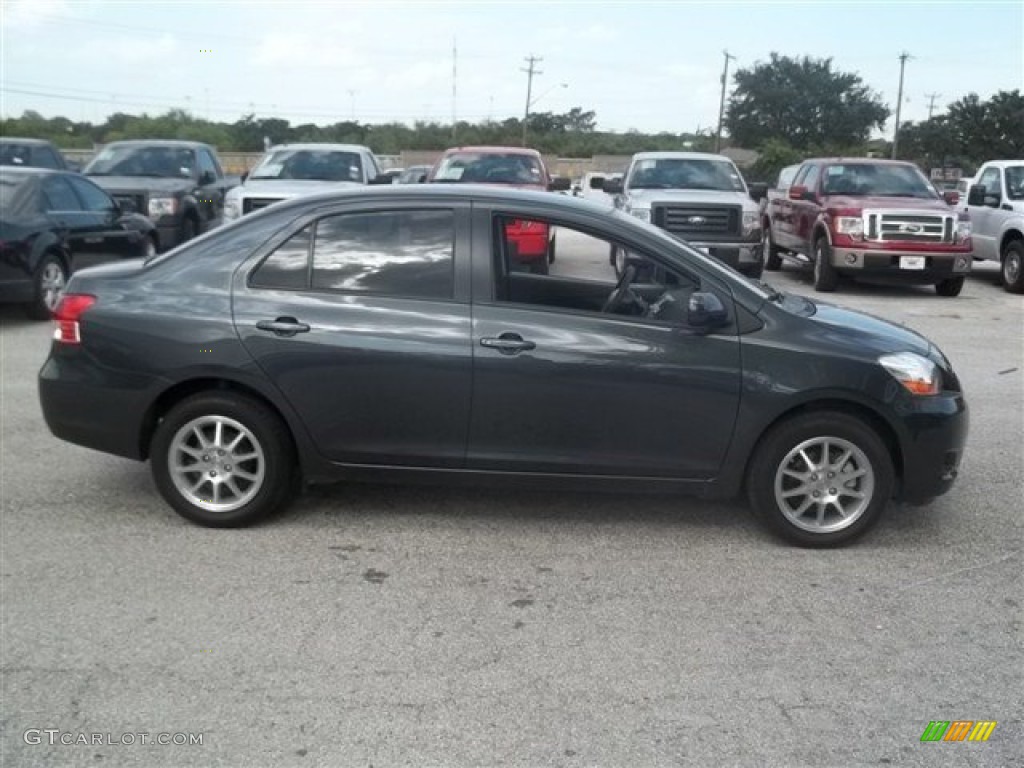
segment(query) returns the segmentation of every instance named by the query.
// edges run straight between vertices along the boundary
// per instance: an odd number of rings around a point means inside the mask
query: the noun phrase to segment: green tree
[[[877,94],[870,90],[858,75],[832,70],[832,59],[794,58],[772,53],[768,62],[759,62],[735,73],[736,87],[727,107],[724,124],[734,145],[746,147],[758,147],[770,139],[779,139],[797,150],[807,150],[813,147],[847,146],[861,144],[867,140],[872,129],[882,127],[891,113]]]

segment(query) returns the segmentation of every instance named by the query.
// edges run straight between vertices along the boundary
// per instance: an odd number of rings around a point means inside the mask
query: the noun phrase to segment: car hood
[[[287,179],[248,179],[240,186],[233,189],[233,196],[244,197],[256,196],[261,197],[271,197],[285,199],[329,191],[335,189],[342,189],[363,186],[360,182],[351,181],[299,180]]]
[[[929,340],[917,332],[875,316],[829,304],[810,300],[803,297],[815,307],[815,311],[807,319],[828,336],[830,341],[839,342],[845,346],[876,356],[883,354],[910,351],[925,356],[933,356],[938,352]]]
[[[169,193],[190,191],[196,188],[196,181],[192,179],[130,176],[100,176],[86,175],[89,179],[110,193],[136,194],[141,193]]]
[[[882,209],[895,209],[933,211],[937,213],[950,213],[952,209],[945,201],[920,198],[880,196],[854,196],[836,195],[823,198],[823,206],[827,208]]]
[[[741,204],[749,208],[756,208],[756,205],[746,193],[735,191],[688,189],[630,189],[626,195],[631,206],[641,207],[659,203],[669,202],[704,203],[731,205]]]

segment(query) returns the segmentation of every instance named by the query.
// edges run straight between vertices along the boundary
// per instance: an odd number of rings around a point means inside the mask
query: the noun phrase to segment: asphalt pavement
[[[62,443],[48,434],[39,411],[35,377],[47,354],[50,326],[25,320],[16,308],[0,307],[2,414],[2,723],[0,749],[4,766],[566,766],[1010,766],[1024,763],[1021,627],[1024,472],[1024,300],[996,287],[994,265],[982,265],[958,299],[938,298],[931,289],[846,285],[829,299],[921,330],[943,348],[962,378],[971,409],[971,432],[960,479],[950,493],[926,507],[891,506],[877,528],[854,547],[811,552],[782,544],[756,524],[744,505],[673,497],[344,485],[307,491],[286,515],[251,529],[217,532],[181,520],[157,495],[147,466]],[[922,732],[932,720],[997,720],[986,743],[921,743]],[[807,277],[790,267],[765,277],[782,289],[814,294]],[[202,744],[153,744],[161,734]]]

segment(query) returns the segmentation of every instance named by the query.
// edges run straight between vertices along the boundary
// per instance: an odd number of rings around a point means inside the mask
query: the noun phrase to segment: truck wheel
[[[948,297],[957,297],[961,292],[965,282],[965,278],[961,276],[962,277],[950,278],[941,281],[935,285],[936,292],[939,296]]]
[[[839,276],[830,261],[831,249],[825,236],[820,236],[815,242],[814,251],[814,288],[820,292],[832,292],[836,290]]]
[[[552,236],[549,242],[548,252],[547,255],[549,263],[554,263],[556,256],[556,236]]]
[[[183,221],[181,231],[180,243],[185,243],[196,237],[198,233],[198,226],[196,220],[190,216],[186,216]]]
[[[1024,293],[1024,241],[1015,240],[1008,243],[1004,249],[1001,260],[1001,276],[1005,291],[1013,293]]]
[[[744,270],[745,274],[752,279],[757,280],[762,277],[764,266],[763,260],[759,260],[758,262],[746,266]]]
[[[878,434],[861,420],[845,413],[827,411],[803,414],[783,422],[767,434],[756,450],[747,477],[748,498],[753,511],[782,537],[802,546],[821,547],[845,544],[860,536],[876,523],[891,497],[894,481],[892,457]]]
[[[31,319],[40,320],[48,320],[56,307],[66,286],[68,277],[67,269],[61,259],[53,253],[47,253],[42,258],[33,277],[33,300],[24,307],[26,315]]]
[[[774,243],[772,238],[770,226],[766,223],[764,226],[762,240],[762,248],[764,265],[764,269],[771,271],[776,271],[780,269],[782,262],[779,249]]]

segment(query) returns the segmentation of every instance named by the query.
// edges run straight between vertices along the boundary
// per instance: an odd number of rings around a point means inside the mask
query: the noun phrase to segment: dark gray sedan
[[[850,542],[875,523],[891,498],[921,504],[949,490],[957,474],[968,429],[967,407],[952,365],[932,343],[911,331],[862,314],[774,291],[704,256],[671,235],[608,207],[563,196],[484,187],[427,185],[338,192],[279,204],[157,257],[83,271],[73,277],[57,310],[55,340],[38,382],[47,425],[60,439],[151,463],[157,488],[180,515],[207,526],[239,526],[283,508],[303,482],[376,479],[509,481],[537,486],[676,491],[723,499],[745,491],[754,510],[778,532],[803,546]],[[560,257],[547,276],[518,271],[507,236],[511,223],[559,228]],[[612,246],[629,252],[629,266],[616,278],[606,256]]]

